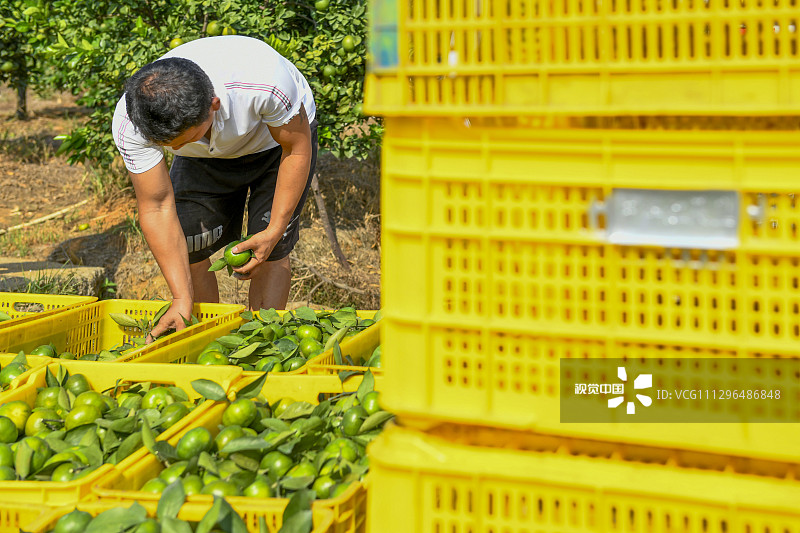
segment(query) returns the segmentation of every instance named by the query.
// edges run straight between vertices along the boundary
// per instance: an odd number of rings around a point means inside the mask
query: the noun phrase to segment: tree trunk
[[[17,119],[22,120],[27,119],[27,83],[21,81],[16,84],[17,92],[17,105],[15,114]]]
[[[328,238],[331,244],[332,251],[342,267],[348,272],[351,270],[350,266],[340,247],[334,226],[328,216],[324,201],[319,188],[317,173],[315,172],[312,178],[311,186],[315,199],[318,210]]]

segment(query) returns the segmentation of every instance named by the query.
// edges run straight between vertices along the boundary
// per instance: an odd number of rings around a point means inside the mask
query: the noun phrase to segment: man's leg
[[[217,281],[215,272],[209,272],[208,269],[211,264],[210,259],[206,259],[190,265],[190,271],[192,278],[194,297],[194,302],[215,303],[219,303],[219,294]]]
[[[291,269],[289,257],[287,256],[282,259],[264,262],[259,269],[259,274],[250,281],[249,300],[250,309],[255,311],[273,308],[282,310],[286,308],[291,282]]]

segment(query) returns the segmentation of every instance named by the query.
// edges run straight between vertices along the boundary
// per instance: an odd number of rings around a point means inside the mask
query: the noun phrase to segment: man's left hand
[[[246,250],[251,250],[252,255],[250,260],[241,267],[233,268],[234,275],[237,279],[244,280],[252,279],[257,273],[262,263],[266,262],[274,247],[280,239],[280,235],[277,237],[271,237],[268,232],[269,228],[254,235],[233,247],[232,253],[240,253]]]

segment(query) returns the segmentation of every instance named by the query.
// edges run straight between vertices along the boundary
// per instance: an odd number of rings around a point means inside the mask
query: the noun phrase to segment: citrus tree
[[[26,95],[27,87],[38,78],[43,67],[42,54],[47,38],[44,29],[37,24],[37,20],[45,20],[49,15],[49,5],[43,0],[4,0],[0,5],[0,84],[5,84],[14,89],[17,95],[16,114],[17,118],[24,119],[27,114]]]
[[[29,12],[30,23],[46,42],[36,41],[51,67],[42,69],[35,83],[43,87],[70,91],[79,97],[78,103],[93,110],[86,124],[64,136],[61,151],[68,153],[70,162],[87,162],[98,168],[112,170],[116,152],[111,133],[112,113],[127,78],[144,65],[184,42],[208,36],[235,34],[246,35],[266,41],[297,65],[311,85],[318,109],[320,147],[339,157],[365,158],[377,144],[381,131],[381,123],[372,119],[367,127],[361,109],[365,64],[366,0],[317,0],[315,4],[300,2],[267,2],[252,0],[222,3],[209,0],[83,0],[51,0],[48,11]]]

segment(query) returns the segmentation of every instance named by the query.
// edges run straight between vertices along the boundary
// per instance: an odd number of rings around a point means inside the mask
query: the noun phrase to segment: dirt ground
[[[86,117],[86,110],[75,105],[75,99],[66,93],[44,97],[28,94],[29,120],[21,121],[14,119],[15,94],[3,86],[0,90],[0,228],[7,229],[20,225],[27,225],[0,235],[0,256],[34,260],[48,260],[68,264],[104,267],[108,288],[113,288],[117,298],[142,299],[168,299],[170,294],[160,270],[146,244],[137,223],[135,198],[131,188],[122,189],[103,202],[90,192],[90,174],[83,165],[68,165],[65,157],[54,155],[59,143],[53,138],[67,132]],[[292,254],[293,276],[289,308],[304,305],[325,308],[353,305],[360,309],[378,309],[380,305],[380,253],[379,164],[377,158],[365,161],[339,160],[327,153],[321,153],[317,165],[320,187],[328,214],[336,230],[340,245],[350,267],[349,273],[338,263],[324,229],[313,195],[309,196],[303,213],[300,241]],[[248,282],[237,281],[222,271],[217,273],[222,302],[247,304]],[[37,219],[60,213],[41,223]],[[88,224],[88,229],[78,230],[82,224]]]

